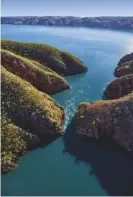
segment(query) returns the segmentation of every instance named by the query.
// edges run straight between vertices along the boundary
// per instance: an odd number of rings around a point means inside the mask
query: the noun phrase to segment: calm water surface
[[[64,107],[66,114],[66,120],[64,126],[66,130],[66,134],[48,145],[47,147],[35,150],[31,152],[26,156],[22,157],[20,161],[19,166],[15,171],[2,176],[2,195],[85,195],[124,195],[133,194],[133,161],[129,155],[114,144],[91,141],[79,138],[76,134],[72,118],[75,110],[80,102],[97,100],[102,98],[102,93],[108,82],[110,82],[114,77],[113,72],[120,58],[124,55],[133,51],[133,34],[131,33],[104,30],[81,28],[60,28],[36,26],[2,25],[2,38],[5,38],[29,42],[38,42],[48,44],[70,52],[82,60],[88,67],[88,73],[67,77],[66,78],[72,89],[52,96],[58,103]]]

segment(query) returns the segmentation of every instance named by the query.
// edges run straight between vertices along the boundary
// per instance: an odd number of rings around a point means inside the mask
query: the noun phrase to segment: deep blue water
[[[62,28],[35,26],[24,26],[2,25],[2,38],[31,42],[37,42],[49,44],[51,45],[70,52],[82,60],[88,67],[88,73],[67,77],[66,78],[72,89],[52,96],[56,101],[64,107],[66,114],[65,129],[66,127],[66,134],[51,143],[46,148],[37,149],[31,152],[26,156],[22,157],[20,161],[19,166],[15,171],[2,176],[2,195],[85,195],[124,195],[133,194],[133,161],[130,156],[126,151],[122,150],[115,144],[92,141],[83,139],[78,137],[75,132],[74,123],[72,119],[75,110],[80,102],[102,99],[103,90],[106,86],[114,77],[113,72],[120,58],[124,55],[133,51],[133,34],[131,33],[104,30],[81,28]]]

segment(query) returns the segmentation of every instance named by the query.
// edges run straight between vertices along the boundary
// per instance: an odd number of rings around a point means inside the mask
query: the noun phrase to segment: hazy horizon
[[[45,0],[11,0],[2,0],[1,5],[1,14],[3,17],[22,16],[39,16],[37,17],[46,16],[65,16],[86,17],[102,17],[106,16],[110,17],[112,16],[121,17],[128,17],[132,16],[133,0],[111,0],[113,1],[107,0],[81,0],[83,1],[75,0]]]
[[[128,16],[123,16],[121,15],[122,16],[117,15],[109,16],[107,15],[103,16],[99,15],[91,16],[80,16],[70,15],[72,16],[68,15],[64,16],[58,15],[41,15],[43,16],[39,15],[17,15],[19,16],[15,15],[9,15],[11,16],[6,15],[1,17],[77,17],[81,18],[88,17],[92,18],[97,17],[125,17],[123,18],[129,17],[133,17],[133,14],[132,16],[128,15],[130,16],[126,15]]]

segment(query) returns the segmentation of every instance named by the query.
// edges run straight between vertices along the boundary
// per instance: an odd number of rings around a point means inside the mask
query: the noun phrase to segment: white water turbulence
[[[72,118],[74,114],[75,107],[76,101],[76,96],[74,97],[70,100],[67,100],[66,102],[65,115],[65,119],[64,126],[63,126],[65,131],[65,129],[66,129]]]

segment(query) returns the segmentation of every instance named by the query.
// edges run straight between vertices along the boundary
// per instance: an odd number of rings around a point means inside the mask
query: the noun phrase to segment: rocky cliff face
[[[64,112],[63,108],[56,103],[51,97],[44,93],[39,91],[29,83],[10,72],[6,70],[6,69],[2,67],[1,72],[1,98],[2,102],[1,106],[2,118],[3,119],[2,124],[2,170],[3,172],[11,170],[17,166],[16,164],[19,156],[23,151],[35,148],[64,133],[62,125],[64,120]]]
[[[2,107],[3,113],[6,113],[12,119],[14,123],[19,126],[25,130],[31,130],[31,133],[40,135],[45,137],[47,135],[54,135],[62,133],[62,128],[61,126],[63,122],[64,118],[64,112],[63,108],[58,105],[51,97],[44,93],[39,91],[35,88],[29,83],[25,81],[13,74],[2,68],[1,79],[2,83],[1,87],[2,91],[1,99],[2,97]]]
[[[124,96],[132,92],[133,90],[133,74],[129,74],[131,75],[128,75],[118,78],[114,80],[107,86],[104,94],[105,94],[106,99],[116,99]]]
[[[41,141],[38,136],[30,133],[17,126],[13,123],[12,124],[11,119],[9,119],[7,115],[2,115],[1,120],[1,160],[1,171],[5,173],[11,170],[13,170],[17,167],[17,163],[20,155],[24,153],[24,151],[31,150],[36,147],[40,146],[41,142]]]
[[[118,77],[124,76],[129,74],[133,74],[133,60],[131,60],[129,61],[124,63],[117,66],[114,72],[114,74],[117,78]]]
[[[76,132],[80,135],[98,139],[102,137],[106,138],[110,138],[116,141],[121,146],[125,148],[129,151],[133,153],[133,93],[129,94],[129,95],[116,100],[106,101],[97,101],[91,104],[87,103],[81,103],[79,106],[77,111],[75,115],[76,128]]]
[[[121,58],[119,62],[118,61],[118,66],[119,66],[125,63],[131,61],[129,60],[133,60],[133,53],[129,54],[128,54]]]
[[[106,88],[105,93],[105,97],[108,99],[116,99],[124,96],[132,92],[133,90],[133,53],[126,55],[119,61],[117,66],[114,72],[114,75],[119,78],[116,79],[111,82]]]
[[[22,56],[15,55],[15,54],[5,50],[2,50],[1,53],[1,61],[4,68],[18,76],[23,79],[29,82],[35,87],[39,90],[44,92],[50,94],[56,93],[67,89],[69,88],[69,86],[63,77],[54,72],[50,69],[44,66],[43,66],[36,62],[22,57]]]
[[[123,147],[132,153],[133,153],[133,71],[132,67],[133,53],[125,56],[120,60],[116,69],[115,70],[115,75],[121,77],[112,81],[107,87],[105,91],[105,95],[107,99],[115,99],[113,100],[104,100],[98,101],[91,103],[81,103],[78,108],[77,112],[75,113],[76,131],[79,135],[81,135],[89,137],[98,139],[102,137],[103,138],[109,138],[116,141],[119,145]]]
[[[117,66],[114,72],[114,75],[117,77],[119,77],[130,74],[133,74],[133,53],[126,55],[119,60],[121,61],[119,61]]]
[[[25,151],[31,150],[40,146],[45,145],[60,135],[64,134],[63,126],[64,116],[64,109],[59,105],[48,95],[46,93],[50,94],[64,90],[69,88],[69,86],[64,78],[59,74],[65,75],[69,75],[81,73],[87,71],[87,67],[77,58],[66,52],[61,51],[48,45],[33,43],[26,43],[6,40],[2,40],[1,59],[2,66],[1,69],[1,86],[2,94],[1,92],[2,106],[1,104],[2,112],[2,172],[7,172],[16,168],[19,157]]]
[[[54,26],[67,26],[85,27],[104,28],[112,29],[127,30],[133,30],[133,17],[84,17],[84,18],[68,16],[67,17],[53,16],[46,16],[42,17],[2,17],[1,22],[3,24],[11,24],[20,25],[24,24],[29,25],[35,25]]]
[[[48,45],[35,43],[28,43],[13,41],[6,40],[2,40],[1,45],[2,49],[8,50],[19,55],[30,59],[38,62],[46,67],[47,67],[51,69],[59,74],[64,75],[72,75],[85,72],[88,70],[86,66],[77,58],[73,56],[69,53],[62,51],[59,50],[59,49],[52,47]]]

